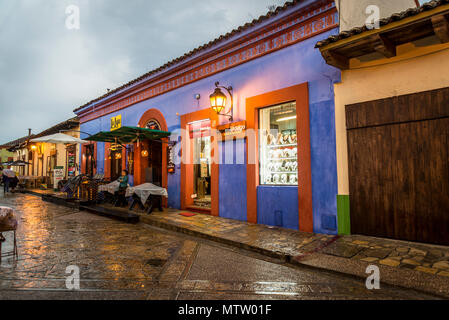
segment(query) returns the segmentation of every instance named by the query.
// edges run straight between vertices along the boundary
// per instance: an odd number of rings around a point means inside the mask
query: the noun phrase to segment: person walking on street
[[[9,178],[4,174],[2,174],[3,185],[4,189],[4,194],[8,193],[9,191]]]
[[[2,171],[2,174],[4,186],[4,194],[9,193],[9,188],[11,180],[12,179],[13,179],[16,177],[15,172],[9,169],[6,169]]]

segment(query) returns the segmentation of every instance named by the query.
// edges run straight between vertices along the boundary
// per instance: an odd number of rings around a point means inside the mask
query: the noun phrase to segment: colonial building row
[[[28,135],[0,146],[0,149],[8,155],[8,159],[2,159],[3,167],[10,167],[21,177],[26,177],[26,180],[31,183],[33,187],[41,187],[41,185],[48,187],[58,187],[53,185],[55,168],[62,168],[62,180],[66,180],[77,175],[81,172],[78,161],[80,154],[80,146],[77,144],[59,144],[40,142],[34,142],[31,140],[55,134],[62,133],[79,138],[79,119],[75,117],[52,126],[37,134],[32,134],[30,129]],[[17,164],[7,165],[6,162],[14,162]]]
[[[75,161],[83,174],[100,174],[111,180],[117,179],[123,170],[128,170],[131,186],[148,182],[167,189],[169,197],[164,206],[249,222],[326,234],[360,234],[439,244],[449,244],[449,16],[449,0],[420,1],[410,0],[385,1],[353,0],[306,0],[289,2],[266,15],[233,31],[74,110],[81,124],[75,130],[82,139],[94,141],[80,146]],[[369,15],[376,11],[366,11],[373,1],[379,7],[380,21],[370,20]],[[31,173],[48,170],[33,164]]]
[[[135,185],[148,182],[167,188],[169,195],[167,205],[173,208],[193,210],[216,216],[312,232],[337,234],[337,180],[333,83],[340,81],[340,72],[336,68],[328,66],[314,47],[316,42],[338,34],[338,14],[334,1],[327,0],[290,2],[271,13],[258,19],[183,56],[76,110],[81,123],[81,131],[92,134],[111,131],[111,120],[114,125],[119,121],[122,127],[152,128],[172,133],[168,142],[138,141],[132,144],[96,143],[93,150],[96,172],[104,172],[106,177],[117,178],[123,169],[128,169]],[[227,113],[233,101],[232,122],[230,117],[218,115],[211,107],[210,96],[217,88],[215,82],[219,82],[218,92],[227,96],[228,106],[220,113]],[[231,124],[240,133],[220,140],[213,130]],[[169,173],[168,158],[177,165]],[[247,132],[262,132],[249,138]],[[91,161],[87,154],[80,161]],[[84,152],[93,153],[86,148]]]
[[[168,207],[192,210],[228,218],[319,233],[336,234],[356,233],[432,243],[449,243],[449,196],[447,127],[449,78],[446,71],[449,5],[447,0],[431,1],[423,5],[413,0],[389,2],[379,1],[379,27],[374,29],[361,20],[370,1],[358,1],[355,7],[347,1],[295,1],[167,64],[75,110],[80,119],[82,130],[93,134],[117,129],[115,125],[156,129],[170,133],[169,142],[138,141],[132,144],[98,143],[91,147],[96,167],[84,165],[115,179],[123,168],[129,169],[135,184],[150,182],[168,188]],[[219,104],[227,97],[227,106]],[[339,17],[344,21],[339,30]],[[93,158],[86,155],[81,161]]]
[[[327,63],[340,69],[342,80],[334,85],[339,207],[339,228],[343,232],[449,245],[449,0],[435,0],[418,7],[395,14],[380,21],[380,28],[370,30],[366,26],[351,28],[316,44]]]

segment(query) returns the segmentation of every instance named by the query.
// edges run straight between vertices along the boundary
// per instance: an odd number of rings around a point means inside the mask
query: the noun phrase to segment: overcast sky
[[[74,109],[105,93],[108,88],[113,89],[217,37],[266,13],[269,5],[282,5],[286,0],[109,0],[0,0],[0,144],[26,135],[29,127],[36,133],[73,116]],[[80,30],[70,30],[66,28],[66,7],[76,5],[80,10]]]

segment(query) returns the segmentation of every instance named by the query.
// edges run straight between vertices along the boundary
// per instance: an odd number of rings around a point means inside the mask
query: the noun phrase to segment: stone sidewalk
[[[324,269],[366,278],[366,268],[370,265],[377,265],[381,271],[381,282],[405,287],[449,297],[449,247],[424,244],[356,235],[350,236],[337,236],[313,234],[280,228],[253,224],[200,214],[190,217],[180,215],[181,211],[171,209],[164,212],[155,212],[150,215],[142,214],[140,218],[142,222],[161,228],[183,233],[257,252],[272,257],[281,259],[287,262],[304,266]]]
[[[286,262],[306,267],[317,268],[367,278],[366,270],[369,265],[377,265],[381,272],[381,281],[388,284],[419,290],[428,293],[435,294],[449,298],[449,246],[441,246],[357,235],[344,236],[321,235],[274,227],[251,224],[244,222],[201,214],[190,217],[180,215],[183,211],[169,209],[162,213],[156,211],[150,215],[134,212],[140,215],[140,221],[153,226],[210,240],[263,254],[270,257],[280,259]],[[33,190],[35,195],[46,194],[40,190]]]

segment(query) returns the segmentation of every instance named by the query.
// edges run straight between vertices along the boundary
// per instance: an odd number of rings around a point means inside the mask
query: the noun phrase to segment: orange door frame
[[[264,94],[246,99],[246,111],[247,125],[248,129],[253,129],[257,133],[259,120],[259,109],[288,102],[296,101],[297,113],[298,155],[298,189],[299,209],[298,207],[299,230],[307,232],[313,232],[312,182],[311,169],[310,125],[309,112],[309,104],[308,83],[302,84]],[[258,216],[257,203],[257,189],[259,185],[259,151],[258,134],[253,137],[248,137],[246,146],[247,150],[247,218],[249,223],[257,223]]]
[[[164,116],[159,110],[155,109],[148,109],[142,116],[138,124],[139,127],[144,128],[147,123],[152,120],[156,120],[160,125],[162,131],[168,131],[168,127]],[[139,185],[144,182],[141,153],[142,149],[142,143],[134,143],[134,181],[135,185]],[[162,187],[167,189],[168,185],[167,155],[167,148],[164,144],[162,147]],[[168,202],[165,197],[163,200],[163,206],[167,208]],[[161,140],[164,142],[168,142],[169,141],[168,137]]]
[[[182,157],[181,170],[181,208],[184,210],[193,204],[193,200],[191,196],[193,193],[193,154],[192,149],[193,145],[193,141],[190,137],[188,128],[188,124],[196,121],[205,120],[211,120],[212,144],[212,150],[211,154],[212,160],[211,171],[211,216],[219,216],[219,161],[218,138],[215,130],[218,124],[218,115],[210,109],[204,109],[202,110],[187,114],[181,116],[182,143],[181,150]]]

